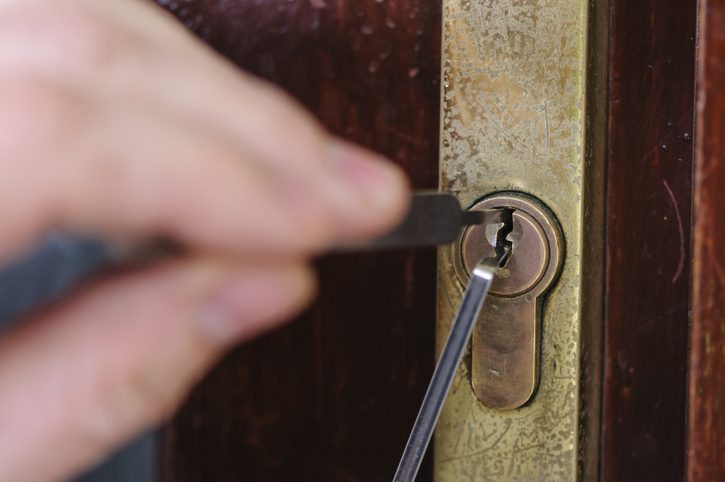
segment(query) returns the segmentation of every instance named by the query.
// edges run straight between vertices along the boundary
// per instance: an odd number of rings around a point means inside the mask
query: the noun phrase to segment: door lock
[[[490,290],[490,302],[486,304],[473,331],[471,366],[472,387],[477,397],[487,407],[503,410],[515,409],[525,404],[535,392],[539,377],[541,313],[544,296],[556,281],[563,262],[563,239],[560,228],[553,214],[538,200],[525,194],[506,192],[488,196],[474,205],[471,210],[506,208],[510,214],[508,239],[511,243],[511,254],[505,265],[499,270]],[[477,262],[496,246],[495,226],[477,225],[465,229],[457,246],[456,271],[461,281],[465,283]]]

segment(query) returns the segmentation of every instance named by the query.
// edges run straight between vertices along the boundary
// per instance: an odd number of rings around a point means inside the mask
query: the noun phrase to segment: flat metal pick
[[[504,262],[509,253],[510,247],[505,247],[494,257],[484,259],[474,268],[459,309],[451,328],[413,427],[392,482],[413,482],[418,472],[424,455],[428,446],[457,369],[494,278],[496,271]]]
[[[368,242],[358,243],[342,247],[343,250],[375,249],[381,249],[401,247],[411,247],[432,246],[448,244],[456,240],[464,227],[477,224],[497,224],[501,222],[502,209],[493,209],[473,211],[463,211],[457,198],[452,194],[444,192],[427,191],[419,191],[412,196],[410,208],[402,222],[392,230],[380,237]]]

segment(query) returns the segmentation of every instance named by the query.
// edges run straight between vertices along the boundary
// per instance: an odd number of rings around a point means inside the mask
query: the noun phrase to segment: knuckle
[[[274,132],[284,132],[288,140],[279,147],[290,146],[296,147],[290,154],[315,156],[315,161],[320,161],[321,151],[327,139],[327,133],[315,118],[279,87],[272,85],[264,85],[262,96],[264,109],[260,109],[259,113],[262,117],[257,120]]]
[[[77,9],[66,14],[68,18],[58,23],[60,31],[56,33],[63,50],[71,55],[78,65],[82,68],[81,72],[103,72],[120,63],[125,58],[126,46],[129,40],[120,35],[117,29],[99,15],[86,9]]]
[[[5,62],[12,64],[18,63],[39,66],[43,70],[53,69],[66,74],[83,75],[97,71],[106,70],[123,58],[130,36],[124,36],[121,31],[108,16],[102,13],[102,9],[90,2],[84,2],[64,0],[27,0],[23,2],[14,2],[0,13],[0,41],[5,47],[0,50],[20,50],[23,54],[13,62]],[[6,68],[13,69],[15,65],[6,65]],[[8,60],[16,56],[8,55]]]
[[[161,384],[141,368],[126,374],[120,379],[101,381],[93,387],[91,408],[82,419],[82,424],[79,428],[79,437],[92,447],[114,447],[120,440],[133,433],[170,416],[177,407],[177,400],[161,388]]]

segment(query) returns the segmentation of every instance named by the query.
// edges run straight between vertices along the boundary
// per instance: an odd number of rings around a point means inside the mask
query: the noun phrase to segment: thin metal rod
[[[394,477],[393,482],[413,482],[418,472],[456,371],[472,333],[473,328],[482,308],[500,261],[493,258],[487,258],[479,263],[474,270],[463,297],[461,305],[452,325],[446,342],[428,388]]]

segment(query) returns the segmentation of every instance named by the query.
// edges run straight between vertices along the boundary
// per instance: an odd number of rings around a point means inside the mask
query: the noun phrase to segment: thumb
[[[109,280],[82,293],[63,305],[37,317],[0,340],[0,471],[0,481],[44,481],[64,479],[95,462],[105,454],[147,427],[160,421],[174,409],[189,388],[231,343],[254,336],[301,309],[311,297],[313,284],[310,272],[303,265],[228,267],[214,261],[185,260],[155,267]],[[38,453],[44,454],[43,464],[36,463]]]

